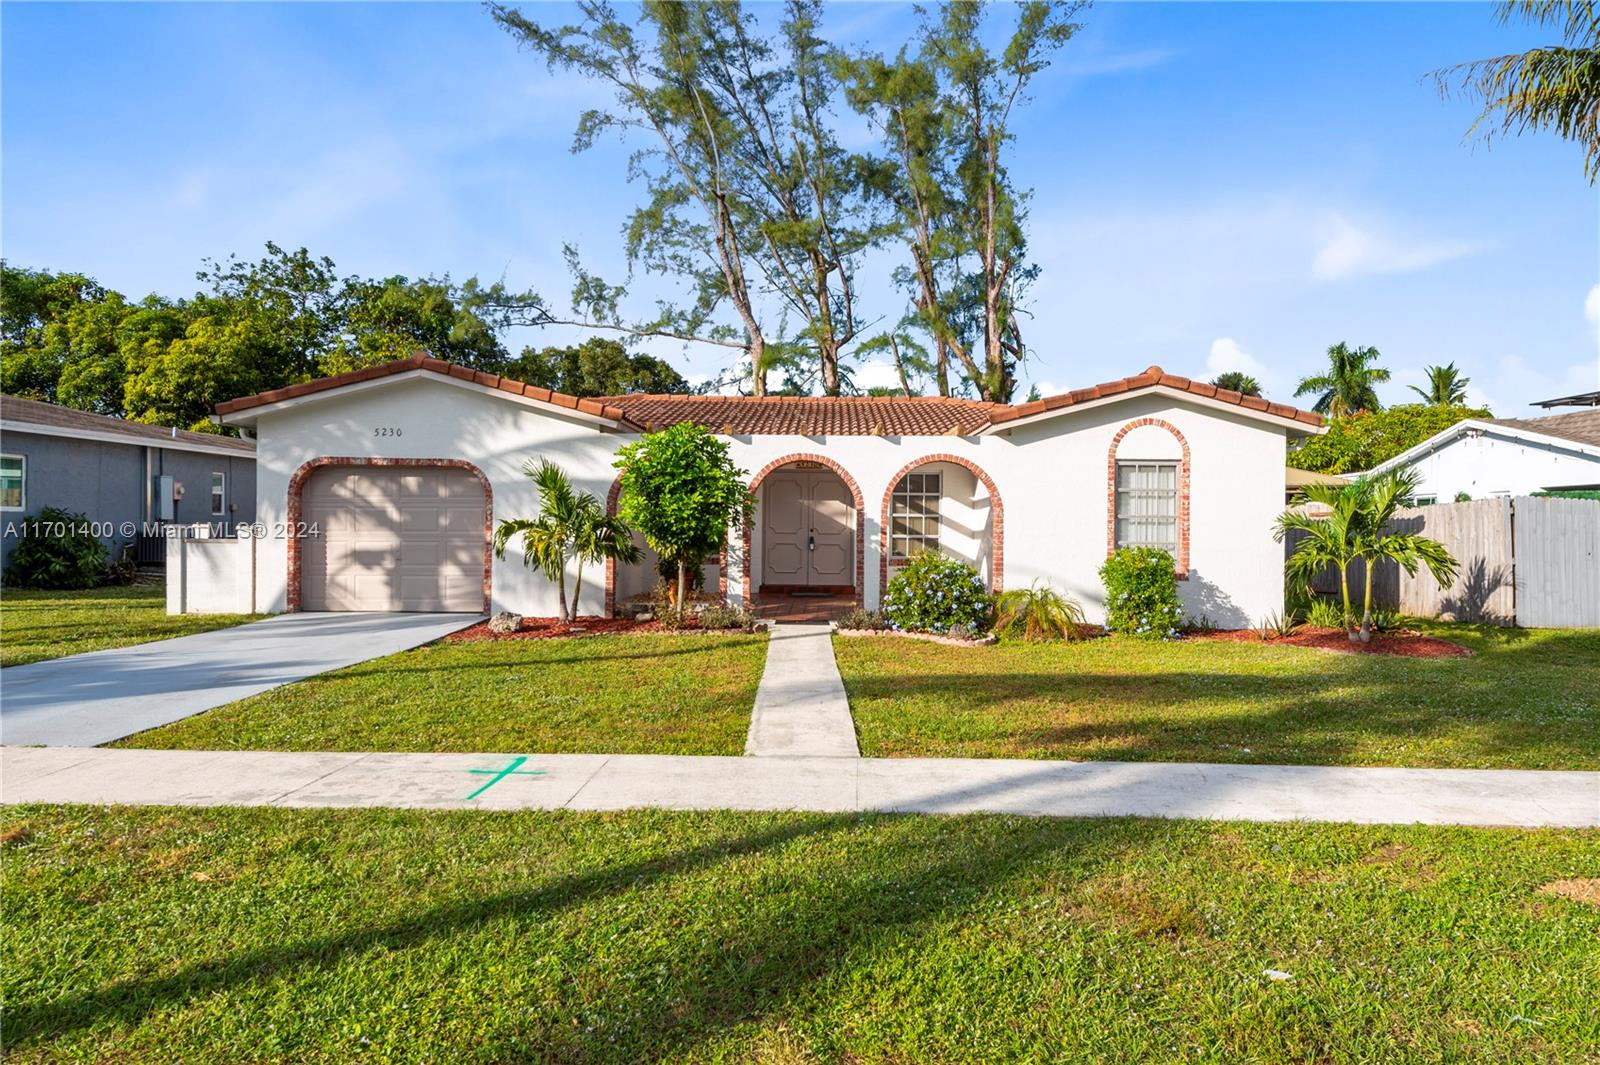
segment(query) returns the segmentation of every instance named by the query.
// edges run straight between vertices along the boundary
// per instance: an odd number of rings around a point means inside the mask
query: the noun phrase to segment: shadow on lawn
[[[1051,856],[1069,852],[1072,877],[1082,880],[1137,845],[1186,831],[1180,824],[1138,820],[1080,821],[989,819],[983,831],[955,831],[952,845],[932,850],[912,818],[883,815],[808,817],[660,857],[577,874],[463,903],[425,909],[373,927],[192,963],[164,977],[127,981],[45,1002],[11,1004],[6,1016],[11,1049],[102,1024],[135,1025],[152,1012],[257,982],[285,979],[285,970],[334,967],[373,949],[410,950],[500,921],[540,923],[563,911],[634,891],[674,888],[674,879],[751,856],[775,858],[792,845],[863,829],[849,845],[807,860],[806,879],[824,879],[829,890],[804,891],[796,902],[791,868],[757,869],[752,877],[772,876],[774,890],[749,896],[712,892],[707,915],[698,903],[691,919],[716,933],[644,937],[628,971],[660,970],[672,976],[670,987],[603,972],[583,973],[581,995],[547,1007],[543,1024],[519,1011],[514,1032],[480,1031],[486,1060],[519,1060],[534,1046],[542,1059],[605,1057],[628,1061],[702,1046],[735,1025],[764,1015],[839,968],[850,955],[967,910]],[[628,1022],[618,1031],[586,1033],[564,1022],[597,1004]],[[649,907],[663,921],[682,900],[665,896]]]

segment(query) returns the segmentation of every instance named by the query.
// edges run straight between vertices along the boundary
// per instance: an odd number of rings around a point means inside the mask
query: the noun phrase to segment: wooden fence
[[[1374,602],[1412,615],[1530,627],[1600,627],[1600,500],[1524,496],[1433,505],[1402,511],[1395,526],[1439,540],[1459,562],[1458,576],[1451,586],[1441,589],[1424,567],[1411,577],[1391,563],[1380,564],[1374,575]],[[1337,594],[1337,573],[1329,571],[1313,581],[1314,589],[1323,594]],[[1365,576],[1359,563],[1351,571],[1353,597]],[[1286,542],[1286,551],[1292,551],[1297,536]]]

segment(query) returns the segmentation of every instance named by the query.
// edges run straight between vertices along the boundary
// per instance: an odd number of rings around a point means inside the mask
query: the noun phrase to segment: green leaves
[[[1375,365],[1381,354],[1375,347],[1350,347],[1342,341],[1327,348],[1329,368],[1323,373],[1302,378],[1294,395],[1318,394],[1313,408],[1316,412],[1337,417],[1363,412],[1376,412],[1383,409],[1373,386],[1390,380],[1390,371]]]
[[[1485,419],[1493,417],[1489,410],[1480,408],[1409,404],[1395,406],[1379,412],[1366,411],[1332,419],[1325,434],[1308,438],[1304,444],[1288,453],[1289,464],[1298,469],[1335,474],[1369,469],[1411,448],[1461,420],[1472,418]]]

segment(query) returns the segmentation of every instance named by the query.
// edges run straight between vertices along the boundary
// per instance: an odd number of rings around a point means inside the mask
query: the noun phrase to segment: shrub
[[[982,633],[988,624],[992,609],[992,598],[975,570],[966,563],[935,552],[925,552],[916,556],[891,580],[883,601],[883,614],[890,628],[899,631],[919,631],[943,634],[959,629]]]
[[[1345,619],[1342,607],[1338,602],[1325,598],[1316,598],[1311,603],[1306,615],[1309,625],[1320,628],[1335,628],[1344,629]]]
[[[698,613],[699,621],[702,628],[719,630],[738,629],[748,632],[754,630],[755,616],[745,608],[718,603],[707,606]]]
[[[1168,639],[1176,637],[1182,618],[1182,609],[1178,598],[1173,557],[1168,552],[1155,548],[1138,547],[1118,549],[1101,567],[1099,573],[1106,589],[1107,630],[1147,639]]]
[[[90,532],[90,522],[86,515],[46,506],[37,517],[21,523],[23,534],[16,544],[5,573],[6,582],[14,587],[61,590],[91,588],[101,583],[107,575],[107,552],[103,543]]]
[[[1075,640],[1080,636],[1085,620],[1083,608],[1076,600],[1059,592],[1053,586],[1036,581],[1031,587],[1004,592],[997,599],[995,613],[995,631],[1001,635],[1033,640]]]
[[[1293,636],[1300,626],[1293,612],[1271,611],[1263,617],[1256,630],[1262,640]]]
[[[881,631],[889,628],[888,623],[881,613],[864,609],[858,606],[838,620],[837,624],[839,629],[863,631]]]

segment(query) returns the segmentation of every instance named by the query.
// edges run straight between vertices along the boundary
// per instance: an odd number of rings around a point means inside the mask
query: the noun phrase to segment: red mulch
[[[446,642],[466,642],[488,640],[564,638],[597,635],[634,634],[647,634],[665,632],[658,621],[640,622],[630,618],[604,618],[596,616],[581,616],[576,625],[569,625],[552,617],[523,617],[521,630],[510,633],[491,632],[486,621],[445,636]],[[683,631],[700,631],[697,625],[690,623]]]
[[[1248,629],[1216,632],[1197,637],[1237,642],[1265,642],[1270,644],[1309,647],[1344,653],[1389,655],[1416,658],[1469,657],[1475,653],[1464,646],[1442,639],[1407,630],[1402,630],[1374,635],[1368,644],[1349,640],[1342,629],[1303,626],[1290,636],[1282,637],[1275,636],[1263,641],[1257,631]]]

